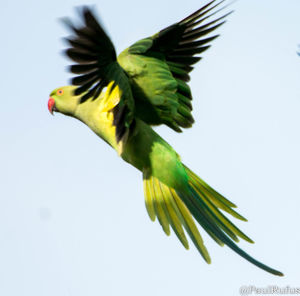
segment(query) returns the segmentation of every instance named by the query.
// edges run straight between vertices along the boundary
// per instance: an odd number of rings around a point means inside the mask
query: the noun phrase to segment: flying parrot
[[[60,87],[52,91],[48,103],[48,108],[51,113],[58,112],[78,119],[88,126],[115,150],[121,158],[142,172],[146,209],[152,222],[157,218],[165,233],[170,236],[170,226],[184,247],[189,248],[187,234],[206,262],[210,263],[211,259],[197,227],[198,223],[218,245],[226,245],[241,256],[258,267],[274,275],[283,276],[282,273],[256,260],[236,245],[240,238],[252,243],[251,239],[238,228],[224,215],[223,211],[242,221],[248,221],[234,210],[235,205],[211,187],[180,161],[180,157],[172,147],[153,130],[152,126],[164,124],[177,132],[181,132],[183,128],[190,128],[194,122],[192,114],[192,94],[188,83],[193,66],[202,58],[197,56],[207,50],[211,42],[219,36],[210,34],[224,23],[224,19],[230,12],[217,18],[212,18],[218,12],[221,2],[214,0],[182,20],[162,30],[153,36],[140,40],[126,49],[118,56],[110,39],[89,7],[80,8],[81,25],[75,25],[67,18],[65,22],[73,35],[66,39],[69,46],[64,52],[75,63],[68,69],[75,75],[70,86]]]

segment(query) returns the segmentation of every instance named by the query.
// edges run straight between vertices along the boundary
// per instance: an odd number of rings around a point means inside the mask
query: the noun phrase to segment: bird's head
[[[64,86],[56,89],[51,92],[50,97],[48,101],[48,109],[51,114],[53,114],[53,112],[58,112],[62,113],[66,115],[73,116],[75,112],[80,100],[80,96],[78,96],[74,95],[75,86]]]

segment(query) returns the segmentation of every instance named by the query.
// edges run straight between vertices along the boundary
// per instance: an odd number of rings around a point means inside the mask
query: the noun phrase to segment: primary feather
[[[51,94],[51,110],[75,117],[85,123],[99,136],[115,149],[123,159],[142,172],[146,206],[150,219],[154,221],[157,218],[165,233],[169,236],[171,227],[183,246],[188,249],[187,233],[206,262],[212,262],[197,226],[197,222],[217,244],[227,246],[253,264],[270,273],[281,276],[282,273],[258,261],[239,248],[236,244],[240,238],[250,243],[254,242],[229,220],[223,211],[242,221],[247,220],[234,210],[235,205],[212,188],[182,163],[175,150],[153,130],[150,125],[165,124],[177,132],[192,125],[194,120],[191,114],[192,108],[192,95],[188,83],[193,66],[201,59],[199,55],[209,48],[211,42],[219,35],[209,35],[224,23],[224,19],[229,13],[217,18],[212,18],[219,10],[219,5],[225,1],[212,1],[182,20],[162,30],[153,36],[140,40],[125,50],[117,57],[113,44],[89,8],[84,6],[80,14],[84,25],[76,26],[69,20],[65,21],[74,35],[67,39],[69,46],[65,53],[74,63],[69,70],[76,75],[72,80],[73,85],[54,90]]]

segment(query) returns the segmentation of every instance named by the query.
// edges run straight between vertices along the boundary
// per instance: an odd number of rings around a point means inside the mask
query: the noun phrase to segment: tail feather
[[[185,166],[184,166],[186,171],[188,174],[193,183],[196,183],[201,190],[205,193],[205,195],[209,197],[210,201],[218,208],[223,210],[230,214],[234,217],[243,221],[247,221],[248,220],[231,208],[237,208],[237,206],[220,194],[211,187],[201,179],[189,169]]]
[[[255,242],[251,239],[239,229],[225,216],[220,212],[214,202],[209,199],[209,195],[206,195],[204,190],[200,183],[193,177],[190,180],[190,185],[194,190],[196,194],[194,194],[196,198],[195,199],[199,204],[200,207],[203,201],[208,215],[213,222],[226,233],[235,241],[238,242],[239,240],[237,236],[244,239],[250,243],[254,243]]]
[[[189,245],[182,227],[183,226],[204,259],[209,264],[211,260],[202,238],[195,224],[192,216],[190,212],[178,195],[176,191],[162,183],[146,171],[144,171],[143,180],[144,178],[144,188],[146,208],[151,219],[154,222],[156,215],[163,229],[167,235],[169,234],[166,230],[170,224],[178,238],[186,249],[188,249]],[[160,206],[156,205],[160,204]]]
[[[171,198],[168,187],[167,187],[163,184],[159,183],[159,184],[162,194],[166,207],[169,221],[175,233],[183,245],[186,249],[189,249],[189,246],[188,241],[183,230],[182,225],[186,225],[186,223],[176,204],[172,198]]]
[[[159,181],[155,178],[150,178],[150,191],[151,193],[154,206],[155,212],[160,223],[164,231],[167,235],[170,235],[170,227],[169,229],[170,221],[168,216],[168,212],[162,195],[160,191],[159,185]]]
[[[211,259],[195,223],[194,219],[198,222],[209,235],[213,239],[221,246],[226,245],[241,256],[258,267],[275,275],[284,276],[281,272],[269,267],[253,258],[237,246],[234,242],[238,242],[240,237],[250,243],[254,242],[230,221],[220,210],[225,211],[240,220],[247,221],[244,217],[231,208],[237,207],[235,205],[212,188],[185,166],[184,167],[188,177],[188,184],[186,190],[176,190],[159,181],[156,177],[152,176],[149,170],[145,170],[143,174],[145,201],[147,210],[150,217],[154,222],[156,216],[157,217],[163,229],[168,236],[170,233],[170,225],[185,248],[188,249],[189,247],[183,228],[185,229],[196,247],[206,262],[210,263]]]

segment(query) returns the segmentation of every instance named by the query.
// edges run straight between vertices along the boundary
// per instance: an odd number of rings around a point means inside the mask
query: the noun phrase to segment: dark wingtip
[[[201,12],[212,5],[215,1],[216,3],[216,0],[213,0],[211,1],[204,6],[199,9],[186,17],[179,22],[179,23],[183,23],[190,20],[191,19],[197,16]]]
[[[68,30],[73,31],[75,30],[75,27],[73,23],[70,18],[66,17],[62,17],[58,19],[60,23],[64,25]]]
[[[95,19],[94,14],[92,12],[92,8],[88,7],[90,6],[85,5],[83,7],[82,5],[81,12],[81,13],[85,20],[86,22],[89,19]]]

